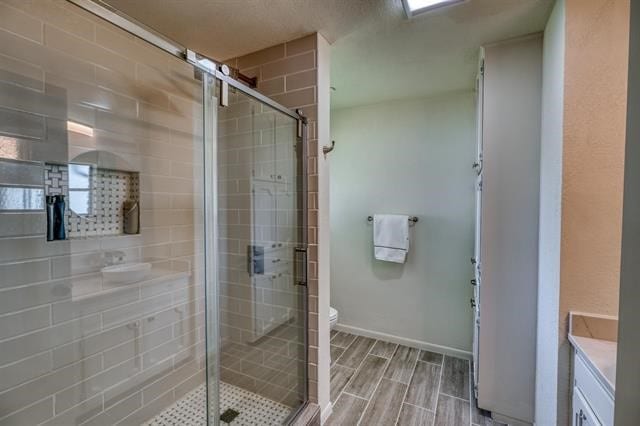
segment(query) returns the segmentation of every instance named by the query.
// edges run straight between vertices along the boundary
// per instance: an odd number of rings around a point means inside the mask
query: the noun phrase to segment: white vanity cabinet
[[[587,363],[579,352],[574,352],[574,382],[572,403],[573,419],[573,426],[593,426],[591,425],[613,426],[614,414],[614,401],[613,397]]]
[[[602,425],[594,414],[582,393],[576,386],[573,392],[573,426],[591,426]]]

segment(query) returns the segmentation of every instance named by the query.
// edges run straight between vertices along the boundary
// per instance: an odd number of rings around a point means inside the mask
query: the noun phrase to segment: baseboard
[[[329,402],[325,408],[321,410],[321,424],[322,426],[332,413],[332,408],[333,406],[331,402]]]
[[[496,413],[492,413],[492,418],[497,422],[503,423],[510,426],[531,426],[535,424],[533,423],[526,422],[506,416],[500,415]]]
[[[416,340],[370,330],[360,328],[337,323],[335,327],[335,330],[347,332],[353,334],[399,344],[406,346],[445,354],[460,358],[469,359],[473,358],[471,352],[445,346],[433,344],[428,342]]]

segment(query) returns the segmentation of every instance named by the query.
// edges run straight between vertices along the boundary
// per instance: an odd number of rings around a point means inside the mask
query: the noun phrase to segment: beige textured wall
[[[315,33],[305,37],[226,61],[245,75],[258,77],[258,90],[291,109],[301,109],[309,121],[309,161],[308,165],[309,183],[308,189],[309,257],[308,267],[309,277],[308,289],[309,323],[309,348],[308,355],[309,395],[312,402],[317,402],[318,390],[318,271],[318,164],[317,119],[317,37]]]
[[[617,315],[618,309],[624,158],[626,115],[629,20],[629,0],[566,0],[566,34],[562,221],[561,264],[559,384],[559,425],[568,422],[570,357],[570,349],[566,339],[567,315],[570,310],[578,310],[592,313]]]

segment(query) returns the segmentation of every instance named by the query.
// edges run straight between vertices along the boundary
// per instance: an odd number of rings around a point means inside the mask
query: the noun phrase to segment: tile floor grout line
[[[404,401],[403,404],[406,404],[413,407],[418,408],[422,410],[429,411],[427,412],[434,413],[434,414],[436,413],[432,410],[427,409],[423,407],[421,407],[417,405]]]
[[[435,363],[427,361],[423,361],[419,359],[416,361],[419,362],[432,365],[443,367],[442,363]]]
[[[438,392],[441,394],[448,397],[456,399],[462,401],[466,402],[470,402],[469,400],[451,395],[445,392]]]
[[[343,391],[340,393],[353,397],[367,401],[369,400],[367,399],[362,397],[345,391]]]
[[[342,353],[336,359],[334,363],[334,364],[338,364],[338,361],[356,341],[358,336],[353,335],[355,336],[355,337],[348,346],[344,348]],[[335,344],[334,346],[336,346]],[[335,339],[335,336],[334,337]]]
[[[402,400],[401,399],[400,409],[396,418],[394,425],[397,425],[399,421],[402,410],[402,407],[406,400],[406,397],[408,393],[408,391],[412,381],[419,361],[421,350],[418,350],[417,356],[413,366],[411,376],[410,374],[409,382],[406,386],[406,387]],[[434,419],[435,417],[435,412],[434,414]],[[399,349],[399,344],[398,347]]]
[[[360,425],[360,422],[364,416],[364,415],[375,395],[376,391],[377,391],[380,384],[384,377],[383,377],[387,367],[390,362],[390,360],[383,358],[381,359],[385,359],[385,364],[382,370],[382,373],[364,409],[361,415],[356,424],[357,426]],[[367,354],[368,357],[371,354]],[[372,355],[370,356],[374,356],[376,355]]]
[[[436,399],[436,403],[433,420],[432,426],[435,426],[436,416],[437,418],[438,405],[440,397],[441,389],[442,379],[444,372],[444,367],[445,355],[443,355],[442,364],[440,371],[438,387],[437,395]]]

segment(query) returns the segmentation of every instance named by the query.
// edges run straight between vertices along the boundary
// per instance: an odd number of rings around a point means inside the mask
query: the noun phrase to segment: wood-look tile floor
[[[357,425],[412,426],[498,426],[487,414],[477,409],[471,390],[470,365],[468,360],[341,332],[331,331],[331,400],[333,404],[333,413],[327,421],[327,425],[353,426]]]

